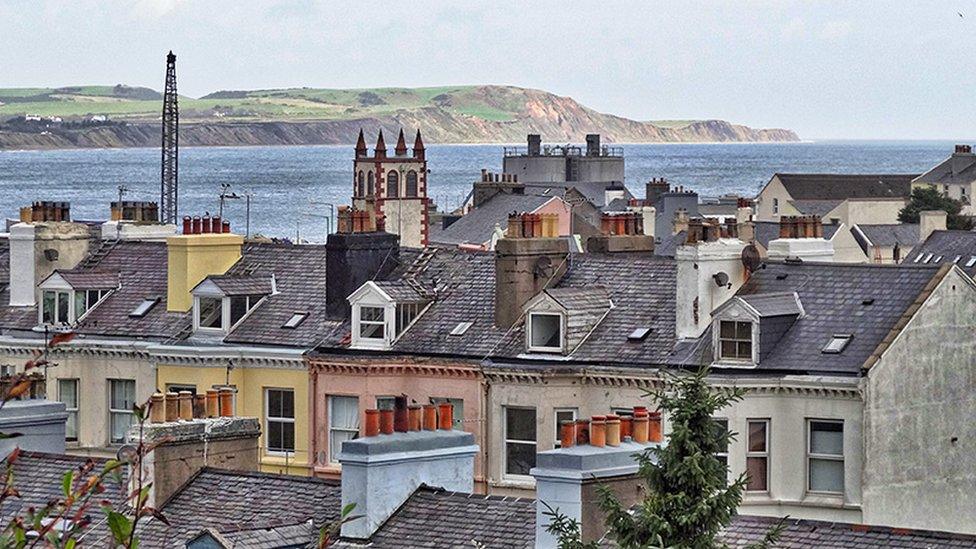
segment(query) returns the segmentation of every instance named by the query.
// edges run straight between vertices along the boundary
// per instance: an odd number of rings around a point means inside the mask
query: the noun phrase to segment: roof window
[[[874,298],[866,298],[862,300],[862,305],[866,306],[874,304],[875,300]]]
[[[957,264],[961,258],[963,256],[958,255],[953,259],[952,263],[955,264]]]
[[[291,316],[282,326],[281,328],[294,329],[301,325],[308,316],[308,312],[294,312]]]
[[[975,265],[976,265],[976,256],[971,256],[967,262],[966,261],[965,267],[969,268]]]
[[[932,253],[928,253],[923,261],[925,264],[929,263],[932,258],[934,254]]]
[[[851,340],[853,336],[850,334],[835,334],[822,349],[822,353],[829,354],[839,354],[844,350]]]
[[[913,261],[913,263],[919,263],[922,258],[925,254],[923,253],[919,253],[919,254]]]
[[[159,296],[152,298],[146,298],[129,313],[129,316],[135,318],[143,318],[160,300]]]
[[[464,335],[467,331],[473,324],[474,322],[466,321],[458,323],[451,331],[450,334],[452,336],[460,336]]]
[[[938,255],[934,261],[934,263],[940,263],[944,256],[940,255],[939,256]]]
[[[651,327],[641,327],[633,330],[627,337],[628,341],[635,342],[639,342],[645,340],[651,331]]]
[[[562,352],[563,348],[563,323],[561,314],[546,313],[529,313],[529,329],[528,338],[529,342],[528,351],[554,352]]]

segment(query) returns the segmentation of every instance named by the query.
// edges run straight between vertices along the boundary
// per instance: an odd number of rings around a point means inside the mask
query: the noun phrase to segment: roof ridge
[[[275,473],[260,471],[252,471],[228,469],[209,466],[204,466],[196,474],[209,473],[213,473],[228,476],[245,476],[253,478],[270,478],[302,483],[309,482],[337,487],[340,486],[340,482],[336,480],[310,476],[304,476],[292,475],[281,473]]]

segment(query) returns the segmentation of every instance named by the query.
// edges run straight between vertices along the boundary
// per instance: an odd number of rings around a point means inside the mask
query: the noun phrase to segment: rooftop
[[[441,229],[436,225],[432,225],[430,238],[431,242],[438,244],[470,244],[481,245],[491,240],[492,234],[496,227],[506,230],[508,217],[513,211],[524,212],[533,212],[554,198],[555,196],[528,194],[523,195],[500,193],[478,207],[473,209],[445,229]]]
[[[971,276],[976,275],[976,231],[948,230],[936,230],[920,245],[912,250],[911,254],[904,259],[904,263],[938,265],[953,263],[957,265]]]
[[[844,200],[854,198],[907,198],[911,191],[911,181],[919,174],[812,174],[776,173],[773,177],[781,182],[794,201],[818,200]]]

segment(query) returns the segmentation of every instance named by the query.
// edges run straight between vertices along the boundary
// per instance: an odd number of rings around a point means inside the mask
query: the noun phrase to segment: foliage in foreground
[[[898,220],[902,223],[919,223],[921,211],[940,210],[947,212],[947,229],[969,230],[973,229],[973,217],[960,215],[963,205],[961,201],[951,198],[934,187],[920,187],[912,190],[910,202],[899,212]]]

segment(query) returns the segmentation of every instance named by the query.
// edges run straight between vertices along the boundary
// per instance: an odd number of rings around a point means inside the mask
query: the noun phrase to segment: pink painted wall
[[[554,197],[553,199],[531,213],[557,214],[559,216],[558,221],[559,236],[567,236],[571,234],[571,206],[561,199]]]
[[[430,398],[450,398],[463,400],[463,420],[464,430],[474,435],[476,444],[484,450],[484,379],[475,367],[453,364],[417,364],[392,362],[370,363],[351,359],[347,362],[335,360],[311,359],[310,364],[311,386],[310,460],[315,476],[338,478],[341,468],[328,463],[329,447],[328,397],[333,395],[358,397],[359,401],[360,427],[362,428],[366,409],[375,408],[377,397],[390,397],[403,394],[420,404],[428,404]],[[475,480],[479,493],[484,491],[484,466],[481,452],[475,458]]]

